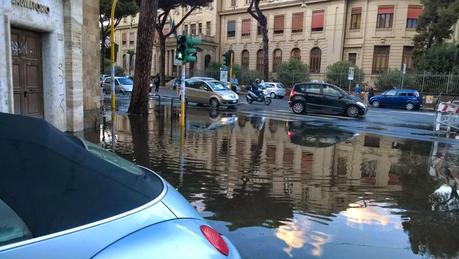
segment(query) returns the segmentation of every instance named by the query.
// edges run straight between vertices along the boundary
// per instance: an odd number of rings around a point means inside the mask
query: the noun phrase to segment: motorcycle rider
[[[260,81],[261,80],[257,79],[252,83],[251,88],[251,92],[258,98],[260,98],[260,93],[259,89]]]

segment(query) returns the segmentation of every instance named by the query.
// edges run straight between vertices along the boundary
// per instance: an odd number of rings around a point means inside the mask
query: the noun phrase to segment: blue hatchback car
[[[422,106],[422,97],[418,91],[410,89],[393,89],[385,92],[380,95],[372,97],[369,102],[372,106],[376,108],[380,107],[395,108],[403,108],[409,110],[419,110]]]

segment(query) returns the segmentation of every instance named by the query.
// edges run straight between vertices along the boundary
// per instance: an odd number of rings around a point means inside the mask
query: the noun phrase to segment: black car
[[[303,114],[307,112],[345,115],[355,118],[361,115],[365,115],[369,108],[358,98],[350,95],[338,87],[337,86],[325,83],[318,83],[310,82],[308,83],[299,83],[294,86],[290,94],[289,101],[289,105],[294,113],[299,114]]]

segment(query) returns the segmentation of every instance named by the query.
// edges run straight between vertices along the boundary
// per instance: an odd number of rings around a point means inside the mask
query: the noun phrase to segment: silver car
[[[230,241],[211,228],[196,211],[173,187],[157,174],[146,168],[137,166],[95,145],[73,136],[65,135],[41,119],[0,113],[0,163],[2,167],[0,174],[0,259],[20,259],[39,258],[56,259],[153,258],[240,258],[239,253]]]
[[[133,89],[133,82],[131,79],[124,77],[115,77],[115,93],[126,94],[131,94]],[[111,93],[112,81],[111,77],[107,77],[109,78],[106,78],[103,84],[103,91],[106,93]]]
[[[222,106],[233,107],[238,105],[239,99],[238,95],[234,92],[230,90],[222,83],[214,79],[190,78],[185,81],[186,89],[186,93],[187,101],[199,104],[209,105],[212,108],[219,108],[217,107]]]
[[[277,98],[275,97],[282,98],[285,96],[286,92],[285,86],[281,83],[275,82],[265,82],[261,84],[262,88],[266,90],[272,99],[273,99]]]

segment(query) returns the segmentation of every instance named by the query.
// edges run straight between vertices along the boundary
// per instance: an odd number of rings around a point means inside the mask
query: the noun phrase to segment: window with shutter
[[[246,37],[250,36],[251,28],[251,20],[249,19],[246,19],[242,20],[242,26],[241,35],[242,37]]]
[[[392,28],[393,22],[394,10],[394,6],[380,6],[378,7],[377,24],[377,28],[382,29],[387,29]]]
[[[324,27],[324,10],[316,10],[318,11],[313,11],[312,16],[312,31],[323,31]]]
[[[278,15],[274,17],[274,34],[283,34],[284,30],[284,15]]]
[[[423,8],[422,10],[422,6],[409,6],[408,8],[407,19],[406,28],[411,29],[415,29],[417,26],[418,17],[421,15]]]
[[[299,13],[294,13],[292,16],[292,33],[298,33],[303,32],[304,14],[303,12]]]
[[[356,8],[352,8],[351,15],[351,27],[350,25],[351,30],[359,30],[361,26],[361,20],[362,8],[360,7]]]

